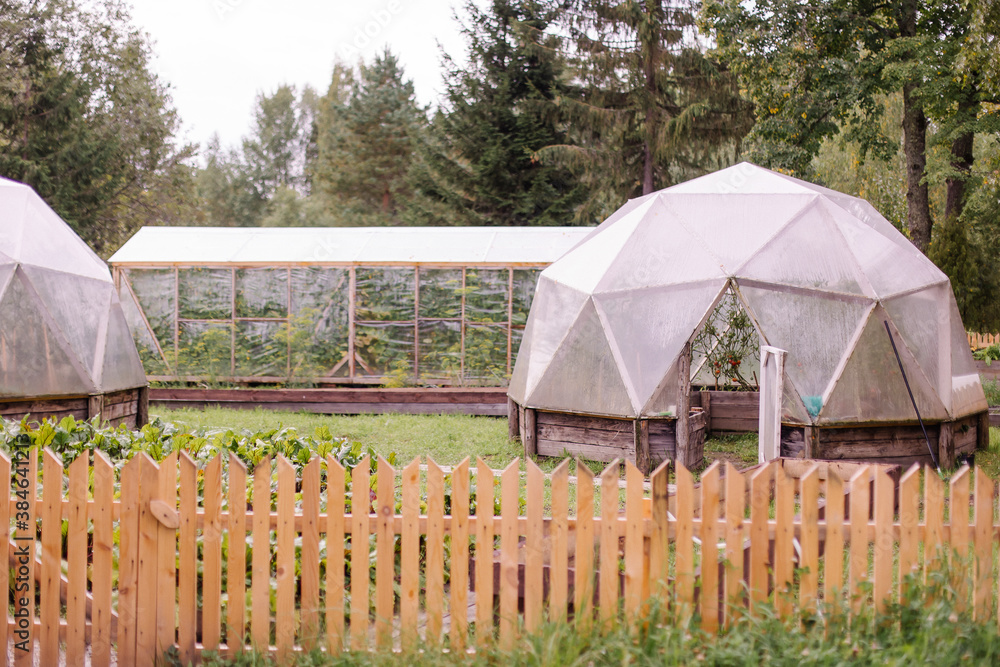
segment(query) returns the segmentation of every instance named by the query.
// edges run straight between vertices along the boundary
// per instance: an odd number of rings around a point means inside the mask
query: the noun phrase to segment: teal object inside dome
[[[812,396],[803,396],[803,402],[810,416],[817,417],[822,408],[823,402],[821,396],[810,395]]]

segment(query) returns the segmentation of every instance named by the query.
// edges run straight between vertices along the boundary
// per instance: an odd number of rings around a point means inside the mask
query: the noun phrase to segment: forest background
[[[968,329],[1000,331],[1000,0],[904,0],[887,4],[860,0],[563,0],[467,2],[456,10],[468,52],[462,60],[441,53],[444,95],[432,108],[418,105],[403,63],[389,50],[366,62],[336,62],[326,91],[290,83],[257,95],[250,131],[237,146],[184,144],[168,84],[151,71],[152,43],[133,23],[123,0],[0,0],[0,175],[31,184],[103,258],[108,256],[142,225],[282,226],[441,225],[593,225],[627,200],[745,160],[867,199],[950,276]]]

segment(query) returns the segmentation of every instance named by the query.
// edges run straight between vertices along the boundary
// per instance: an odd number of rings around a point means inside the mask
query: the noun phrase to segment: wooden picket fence
[[[119,665],[152,664],[173,646],[185,662],[208,650],[234,654],[252,647],[286,660],[295,652],[319,647],[329,651],[407,648],[419,643],[464,651],[495,644],[507,647],[548,620],[570,622],[587,631],[640,617],[654,599],[712,632],[769,600],[783,616],[837,600],[857,612],[872,605],[879,611],[904,594],[909,574],[930,572],[946,547],[971,560],[971,575],[956,582],[960,604],[968,604],[977,619],[1000,618],[996,565],[1000,528],[995,522],[996,486],[981,470],[960,469],[946,485],[935,472],[914,467],[896,482],[884,468],[782,460],[744,473],[713,463],[697,485],[690,471],[661,465],[647,482],[634,465],[613,463],[597,477],[581,464],[572,478],[566,460],[548,477],[530,460],[523,474],[516,460],[498,475],[481,460],[473,468],[467,460],[450,471],[416,460],[399,471],[380,458],[373,478],[367,458],[350,473],[333,459],[312,459],[299,474],[287,458],[263,459],[250,473],[236,457],[216,457],[201,469],[186,453],[174,453],[158,464],[145,454],[130,459],[118,476],[105,454],[81,455],[64,471],[59,457],[46,450],[14,475],[13,496],[0,495],[0,530],[10,542],[15,584],[28,583],[1,632],[28,651],[14,650],[17,664],[57,664],[61,651],[68,665],[83,665],[88,643],[91,665],[109,665],[113,651]],[[37,544],[29,576],[16,564],[24,544]],[[40,473],[40,493],[16,494]],[[10,459],[0,456],[0,473],[10,477]],[[845,469],[855,470],[848,480],[836,476]]]
[[[970,346],[973,351],[991,346],[1000,343],[1000,334],[979,333],[973,332],[967,332],[968,341]]]

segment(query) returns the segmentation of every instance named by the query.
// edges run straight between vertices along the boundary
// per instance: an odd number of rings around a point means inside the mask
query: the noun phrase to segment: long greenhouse
[[[592,228],[333,228],[311,229],[144,227],[109,259],[123,307],[150,381],[215,381],[247,383],[505,385],[510,375],[540,271],[582,240]]]

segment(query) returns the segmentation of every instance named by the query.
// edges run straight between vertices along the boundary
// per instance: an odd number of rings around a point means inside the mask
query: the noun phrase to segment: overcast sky
[[[184,138],[203,145],[217,131],[224,145],[234,144],[247,132],[256,93],[273,91],[279,84],[311,85],[322,93],[327,89],[335,58],[354,63],[359,57],[369,60],[387,44],[400,57],[406,76],[413,79],[419,103],[436,103],[442,88],[438,42],[457,60],[464,59],[464,42],[451,13],[463,0],[189,0],[133,0],[133,23],[150,34],[155,46],[154,70],[171,86],[174,103],[184,123]]]

